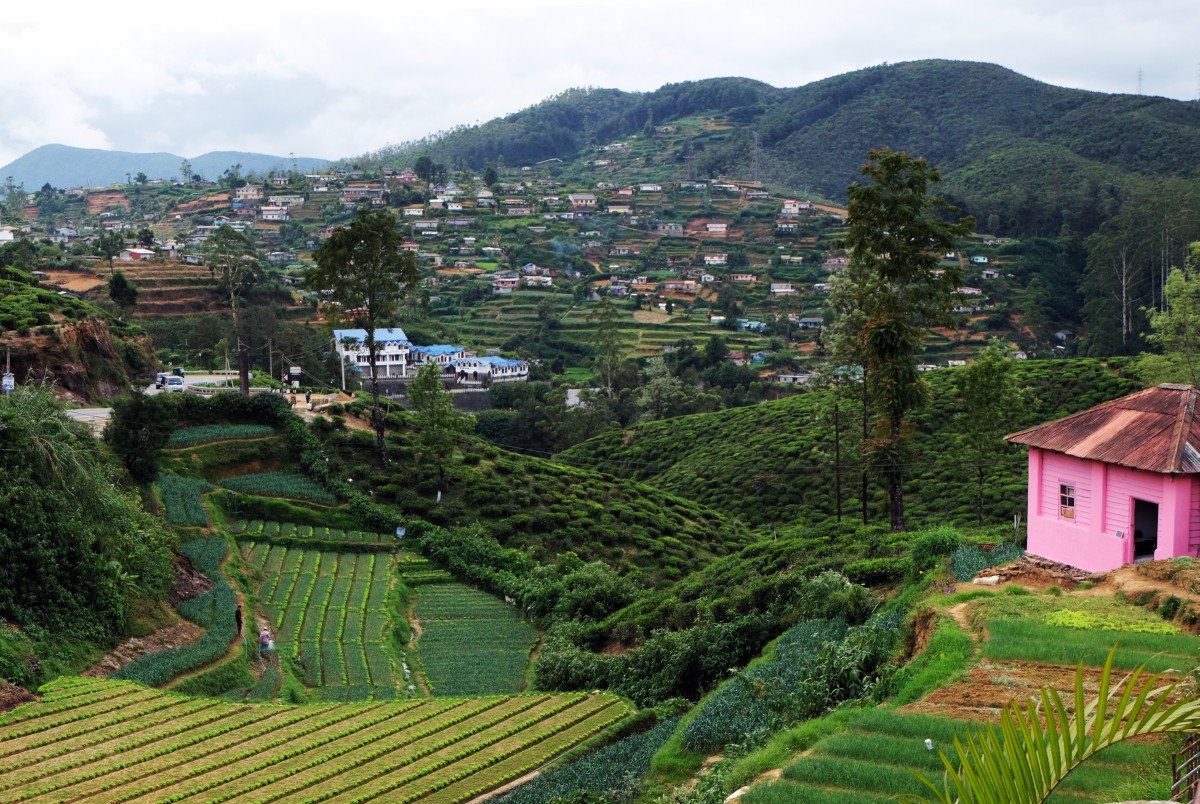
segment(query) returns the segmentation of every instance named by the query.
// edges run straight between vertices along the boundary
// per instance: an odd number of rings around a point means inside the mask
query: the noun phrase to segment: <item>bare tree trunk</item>
[[[837,521],[841,524],[842,516],[842,499],[841,466],[840,425],[840,400],[835,399],[834,417],[835,431],[835,493]]]
[[[862,437],[860,451],[861,455],[860,472],[861,489],[860,493],[861,503],[861,514],[863,524],[868,524],[869,520],[868,505],[868,476],[867,453],[870,431],[870,413],[866,371],[864,366],[862,382]]]
[[[890,432],[891,446],[888,466],[886,472],[888,487],[890,515],[890,525],[893,532],[903,531],[905,526],[903,487],[903,468],[900,458],[900,446],[902,435],[902,416],[894,413],[890,418]]]
[[[379,382],[377,370],[377,346],[374,336],[374,328],[373,323],[368,330],[368,357],[372,388],[372,422],[376,436],[376,445],[382,467],[386,469],[389,464],[384,437],[385,431],[384,420],[380,404],[380,397]]]

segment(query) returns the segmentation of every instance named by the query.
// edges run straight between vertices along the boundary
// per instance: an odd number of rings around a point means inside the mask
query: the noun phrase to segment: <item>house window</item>
[[[1075,519],[1075,489],[1074,485],[1060,484],[1060,517],[1070,519]]]

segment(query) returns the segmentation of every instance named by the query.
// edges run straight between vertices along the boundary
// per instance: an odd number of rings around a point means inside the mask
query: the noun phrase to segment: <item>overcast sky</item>
[[[881,63],[940,58],[993,62],[1049,84],[1115,93],[1137,93],[1140,72],[1142,93],[1194,101],[1200,89],[1200,3],[1190,0],[944,0],[803,2],[798,0],[741,0],[713,3],[696,0],[609,0],[603,3],[556,0],[452,0],[445,2],[306,0],[193,3],[125,1],[47,2],[5,6],[0,27],[0,166],[44,143],[134,151],[166,151],[190,158],[217,149],[337,159],[515,111],[573,86],[591,86],[648,92],[666,83],[720,76],[746,76],[784,88]]]

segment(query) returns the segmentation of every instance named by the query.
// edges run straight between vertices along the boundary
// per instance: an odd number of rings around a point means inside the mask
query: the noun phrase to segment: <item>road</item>
[[[111,408],[95,407],[89,408],[68,409],[66,413],[70,418],[88,425],[95,436],[100,437],[110,418]],[[232,383],[231,387],[237,389],[237,377],[220,374],[192,374],[184,377],[185,387],[195,385],[228,381]],[[151,395],[164,392],[164,389],[157,389],[152,381],[142,392]]]
[[[104,428],[108,423],[112,408],[80,408],[66,410],[67,416],[74,420],[87,424],[91,428],[94,435],[98,437],[102,434]]]

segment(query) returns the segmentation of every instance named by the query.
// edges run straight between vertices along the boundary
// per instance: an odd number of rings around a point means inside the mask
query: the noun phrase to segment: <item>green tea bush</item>
[[[497,800],[505,804],[539,804],[561,800],[597,800],[615,804],[633,801],[640,792],[642,777],[649,771],[651,759],[673,732],[679,719],[671,718],[662,721],[652,728],[642,733],[633,735],[592,752],[566,765],[555,768]]]
[[[896,643],[903,614],[897,611],[851,629],[841,620],[806,620],[792,627],[776,642],[773,655],[734,676],[702,704],[701,710],[683,732],[683,746],[690,750],[710,753],[731,742],[758,744],[773,732],[820,713],[838,703],[873,693],[879,672],[889,658]]]
[[[915,580],[918,576],[935,568],[943,558],[953,555],[962,543],[962,537],[956,529],[943,527],[916,533],[910,541],[909,552],[910,565],[909,570],[910,580]]]
[[[909,574],[909,558],[902,557],[894,557],[865,559],[846,564],[843,571],[851,581],[868,586],[875,586],[893,584],[903,580]]]

